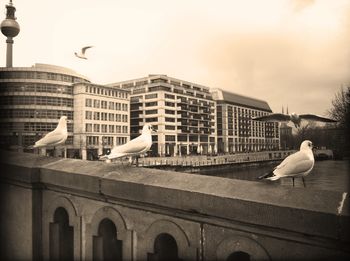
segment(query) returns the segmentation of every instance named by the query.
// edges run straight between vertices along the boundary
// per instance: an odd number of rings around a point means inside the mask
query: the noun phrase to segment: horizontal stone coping
[[[0,161],[2,166],[1,176],[2,180],[32,183],[40,183],[62,187],[73,193],[92,193],[112,199],[126,201],[139,206],[143,204],[152,207],[184,212],[194,216],[199,215],[233,221],[291,231],[313,236],[320,236],[349,242],[350,221],[349,208],[349,194],[341,192],[300,188],[278,185],[271,182],[256,182],[222,178],[160,170],[141,168],[133,166],[93,161],[47,157],[26,153],[2,152]]]

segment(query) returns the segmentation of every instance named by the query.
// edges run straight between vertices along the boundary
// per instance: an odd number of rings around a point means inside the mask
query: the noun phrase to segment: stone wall
[[[108,255],[125,260],[151,260],[171,258],[180,260],[230,260],[247,257],[258,260],[350,258],[349,217],[349,194],[329,191],[320,191],[276,185],[271,183],[242,181],[166,171],[87,161],[46,157],[29,154],[7,153],[1,157],[1,259],[54,259],[58,257],[72,257],[76,260],[107,259]]]

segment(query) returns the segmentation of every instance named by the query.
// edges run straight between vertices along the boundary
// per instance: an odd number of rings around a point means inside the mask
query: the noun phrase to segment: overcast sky
[[[68,67],[88,77],[92,82],[102,84],[138,78],[158,73],[212,87],[216,87],[267,101],[274,112],[281,112],[281,107],[289,105],[289,112],[325,114],[331,106],[331,100],[342,85],[350,84],[350,0],[344,0],[196,0],[68,0],[12,0],[16,8],[17,20],[22,30],[14,40],[14,66],[30,66],[36,63],[46,63]],[[82,60],[75,57],[73,52],[86,45],[94,45],[87,53],[89,60]],[[0,65],[5,67],[5,36],[0,42]],[[10,0],[1,0],[2,21],[5,17],[5,6]]]

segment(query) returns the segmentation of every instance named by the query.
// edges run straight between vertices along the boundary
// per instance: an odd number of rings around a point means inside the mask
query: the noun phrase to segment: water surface
[[[349,192],[350,172],[349,161],[342,161],[326,160],[324,161],[316,161],[312,172],[305,178],[306,186],[307,188],[311,188],[344,192]],[[244,167],[234,166],[230,169],[222,170],[201,171],[201,174],[220,177],[246,180],[257,181],[257,177],[270,171],[274,166],[278,165],[278,161],[277,163],[265,163],[259,166],[248,166]],[[286,186],[292,186],[292,180],[289,178],[278,180],[273,182]],[[295,178],[295,187],[303,187],[301,178]],[[271,182],[273,181],[261,181],[259,182]]]

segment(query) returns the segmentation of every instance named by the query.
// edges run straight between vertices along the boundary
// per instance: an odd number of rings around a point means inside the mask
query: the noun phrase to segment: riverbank
[[[248,153],[230,154],[226,155],[206,156],[196,156],[174,157],[158,157],[150,158],[152,157],[142,158],[139,159],[139,166],[144,167],[162,169],[186,172],[194,173],[203,171],[204,170],[210,170],[214,169],[216,170],[225,169],[229,168],[233,166],[254,166],[269,162],[281,161],[282,160],[289,155],[296,151],[291,150],[286,151],[268,151]]]

